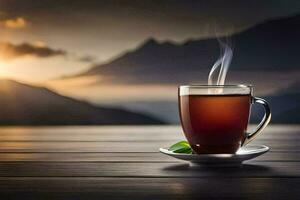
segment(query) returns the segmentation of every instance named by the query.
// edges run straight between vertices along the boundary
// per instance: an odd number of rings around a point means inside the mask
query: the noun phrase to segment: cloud
[[[25,18],[21,17],[16,17],[18,18],[7,19],[1,20],[0,23],[2,26],[7,28],[14,29],[19,29],[26,28],[28,26],[28,22]]]
[[[14,44],[13,44],[9,42],[0,42],[0,58],[6,60],[13,60],[21,57],[30,56],[43,58],[57,56],[65,56],[67,55],[66,51],[58,49],[54,49],[49,47],[45,45],[37,45],[28,43]]]

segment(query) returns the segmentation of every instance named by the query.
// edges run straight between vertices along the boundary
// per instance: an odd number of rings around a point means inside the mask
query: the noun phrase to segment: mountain
[[[272,113],[272,123],[296,124],[300,124],[300,82],[298,81],[291,85],[270,95],[261,97],[268,101],[271,107]],[[155,116],[159,117],[169,123],[174,124],[180,123],[178,109],[178,103],[174,100],[172,101],[144,101],[131,103],[129,102],[123,103],[124,108],[131,110],[146,113]],[[251,123],[258,123],[262,119],[264,111],[262,106],[258,104],[252,105],[251,116]]]
[[[280,123],[291,124],[300,123],[300,93],[295,93],[297,94],[276,94],[264,97],[263,98],[268,101],[271,107],[272,113],[272,123]],[[253,106],[252,111],[252,119],[251,121],[256,123],[260,121],[262,117],[263,110],[261,107]]]
[[[291,17],[267,21],[252,27],[242,32],[232,35],[231,39],[234,49],[234,54],[227,78],[227,83],[250,83],[255,85],[255,94],[259,91],[271,104],[273,114],[272,123],[300,123],[299,110],[300,106],[299,95],[300,88],[295,85],[287,88],[283,88],[298,81],[300,76],[300,71],[298,59],[300,55],[299,47],[300,43],[300,15],[296,15]],[[84,76],[101,76],[101,81],[110,83],[131,84],[164,84],[207,83],[207,78],[210,68],[217,59],[219,55],[219,42],[215,39],[204,39],[190,40],[180,44],[168,41],[164,42],[159,42],[152,38],[150,38],[134,50],[126,52],[118,57],[106,63],[94,66],[86,72],[76,75],[77,77]],[[128,105],[124,104],[124,108],[146,112],[155,116],[162,116],[161,108],[168,111],[163,114],[164,119],[171,123],[178,123],[177,110],[177,104],[174,99],[170,102],[141,102]],[[253,106],[253,112],[252,123],[261,119],[260,110],[259,106]],[[226,40],[224,37],[220,40]],[[284,90],[279,91],[282,87]]]
[[[125,53],[107,63],[97,65],[85,72],[76,76],[95,75],[100,75],[108,81],[116,83],[122,83],[126,82],[133,83],[174,83],[193,82],[207,79],[208,71],[216,60],[219,55],[219,45],[217,39],[208,39],[190,40],[181,44],[177,44],[172,42],[159,42],[151,37],[136,49]],[[235,34],[231,36],[234,49],[234,57],[229,71],[252,70],[258,70],[267,75],[270,70],[275,71],[294,70],[299,70],[299,64],[298,59],[300,55],[299,47],[300,43],[300,14],[292,17],[264,22],[240,33]]]
[[[93,125],[104,124],[108,125],[113,124],[162,124],[163,122],[153,117],[124,110],[125,109],[119,109],[95,106],[91,104],[60,95],[46,88],[32,86],[10,80],[0,80],[0,103],[1,107],[0,120],[0,125]]]
[[[300,123],[300,85],[299,87],[300,82],[296,82],[296,83],[282,90],[276,92],[275,94],[263,97],[265,99],[268,101],[271,107],[272,113],[272,123],[288,123],[293,124]],[[261,119],[262,115],[258,113],[262,113],[262,108],[253,107],[252,113],[254,116],[252,121],[257,122]]]
[[[263,97],[261,97],[268,101],[271,107],[272,113],[272,118],[271,123],[278,124],[276,123],[287,124],[300,124],[300,93],[283,93],[277,92],[279,93]],[[137,111],[149,114],[152,116],[156,116],[159,117],[165,121],[172,124],[176,124],[180,123],[178,109],[178,103],[175,101],[143,101],[145,102],[123,103],[124,107],[125,108],[130,110]],[[264,111],[261,105],[256,104],[252,106],[251,117],[251,123],[258,123],[262,119]]]

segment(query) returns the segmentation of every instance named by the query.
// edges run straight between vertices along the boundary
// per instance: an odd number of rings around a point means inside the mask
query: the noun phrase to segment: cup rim
[[[249,84],[239,84],[233,85],[235,84],[223,85],[213,85],[197,84],[193,84],[189,85],[180,85],[179,88],[253,88],[253,85]]]

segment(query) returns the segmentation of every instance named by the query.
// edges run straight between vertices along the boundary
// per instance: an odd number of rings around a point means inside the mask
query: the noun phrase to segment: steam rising
[[[208,81],[208,85],[224,85],[228,69],[232,60],[233,52],[229,45],[220,41],[221,55],[218,59],[214,64],[209,74]],[[214,81],[214,78],[218,70],[216,69],[220,68],[219,71],[219,73],[216,81]]]

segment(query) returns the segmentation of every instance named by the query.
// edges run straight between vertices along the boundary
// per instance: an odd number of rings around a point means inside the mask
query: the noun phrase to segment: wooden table
[[[271,147],[271,151],[256,159],[248,162],[239,168],[217,167],[206,168],[190,166],[185,162],[171,158],[158,152],[158,148],[169,145],[184,138],[179,126],[120,126],[42,127],[20,127],[0,128],[0,195],[1,199],[77,199],[149,199],[153,200],[162,199],[294,199],[300,199],[300,126],[282,125],[272,125],[253,143],[258,144],[264,144]]]

